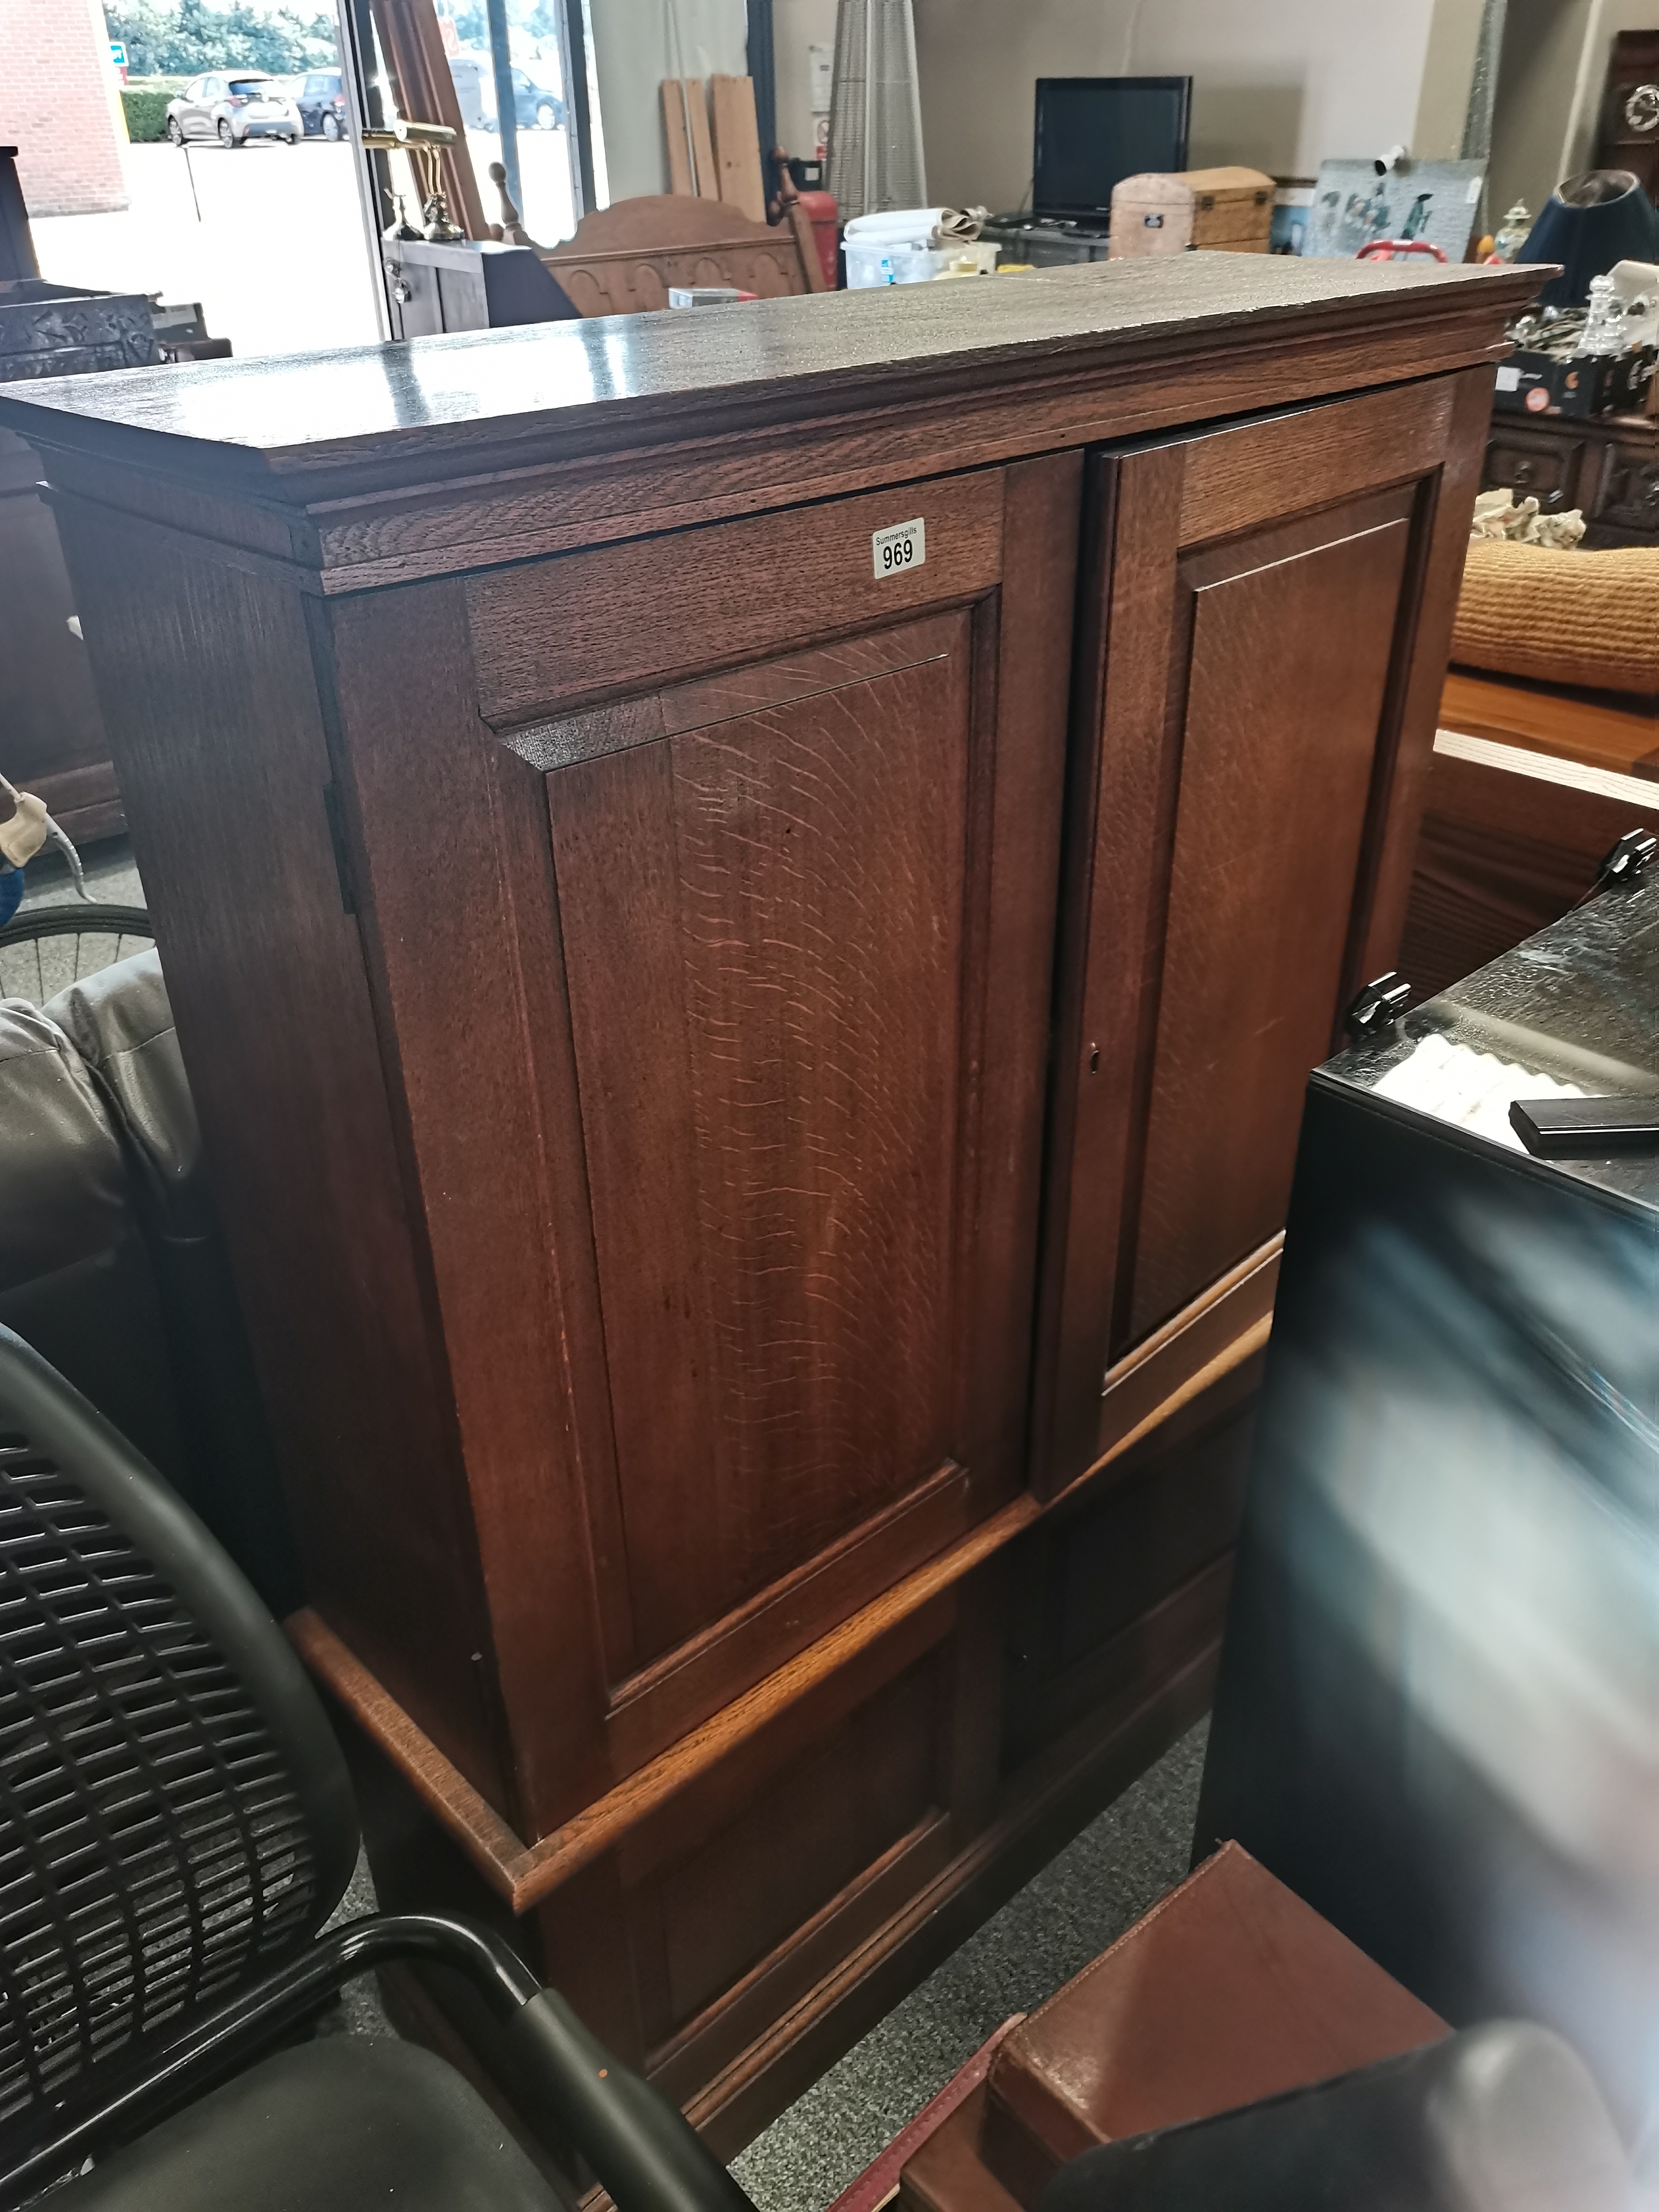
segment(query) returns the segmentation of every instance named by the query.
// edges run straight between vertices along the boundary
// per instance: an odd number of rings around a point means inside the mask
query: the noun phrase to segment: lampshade
[[[1540,304],[1563,307],[1583,306],[1588,298],[1589,282],[1622,259],[1659,260],[1659,211],[1633,173],[1618,169],[1587,172],[1563,181],[1542,209],[1517,259],[1523,263],[1561,263],[1564,272],[1540,293]]]

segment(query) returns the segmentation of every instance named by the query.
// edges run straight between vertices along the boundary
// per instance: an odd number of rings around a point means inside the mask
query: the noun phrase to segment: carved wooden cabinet
[[[1581,507],[1587,520],[1586,544],[1594,548],[1650,544],[1659,539],[1659,420],[1651,416],[1531,417],[1503,411],[1493,416],[1482,473],[1482,488],[1513,488],[1517,496],[1535,495],[1546,514]]]
[[[1499,336],[1530,277],[1197,255],[1001,281],[447,337],[305,362],[222,363],[0,401],[46,457],[306,1559],[311,1604],[292,1631],[349,1723],[383,1897],[496,1912],[595,2021],[732,2148],[1206,1705],[1304,1076],[1329,1049],[1346,994],[1394,952]]]

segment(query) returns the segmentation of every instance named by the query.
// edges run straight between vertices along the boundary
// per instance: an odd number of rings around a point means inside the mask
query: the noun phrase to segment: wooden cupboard
[[[1194,256],[1019,279],[447,337],[301,362],[224,363],[39,391],[0,410],[45,455],[276,1434],[312,1602],[291,1629],[352,1732],[383,1895],[497,1912],[599,2025],[732,2148],[1206,1705],[1304,1078],[1397,939],[1499,333],[1531,276]]]

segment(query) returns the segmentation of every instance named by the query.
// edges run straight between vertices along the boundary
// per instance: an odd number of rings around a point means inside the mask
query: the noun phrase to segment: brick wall
[[[0,143],[18,145],[19,173],[26,203],[33,216],[93,213],[125,208],[128,203],[120,156],[124,137],[100,0],[0,0]]]

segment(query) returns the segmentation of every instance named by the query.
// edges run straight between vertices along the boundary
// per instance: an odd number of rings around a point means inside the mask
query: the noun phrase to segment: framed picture
[[[1380,176],[1373,161],[1327,161],[1319,170],[1300,252],[1306,257],[1352,258],[1367,245],[1383,240],[1424,240],[1440,248],[1449,261],[1461,262],[1467,252],[1484,175],[1484,164],[1472,161],[1403,161]]]

